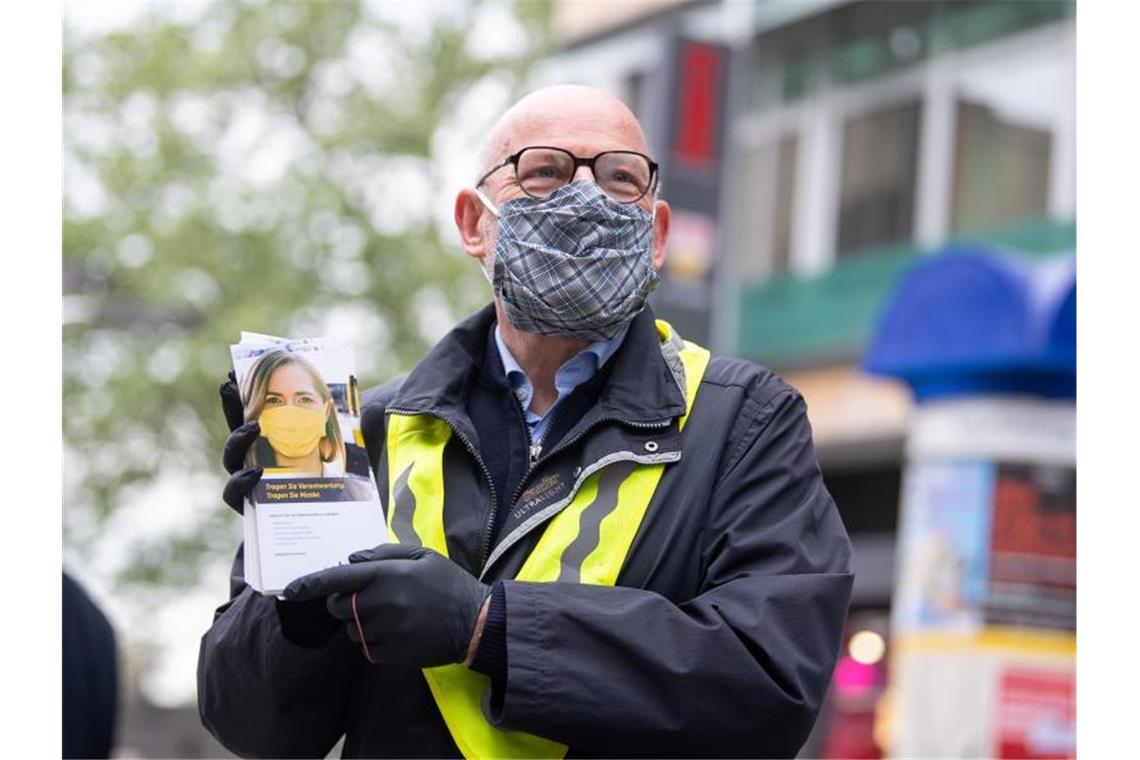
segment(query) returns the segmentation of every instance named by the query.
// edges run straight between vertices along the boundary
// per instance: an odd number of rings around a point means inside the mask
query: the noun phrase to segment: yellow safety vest
[[[531,582],[575,581],[590,584],[613,586],[665,468],[663,463],[645,463],[627,459],[579,472],[566,506],[552,518],[514,579]],[[389,483],[388,534],[393,543],[400,540],[392,524],[398,503],[411,508],[411,529],[421,544],[448,557],[443,518],[444,502],[443,451],[453,431],[445,421],[429,414],[388,414],[387,441]],[[491,725],[482,713],[481,700],[490,687],[490,678],[458,664],[423,669],[425,677],[454,742],[466,758],[564,758],[566,745],[524,732],[502,730]],[[708,350],[680,338],[665,321],[656,320],[664,357],[685,394],[686,410],[678,425],[684,427],[710,357]],[[406,524],[399,531],[409,538]]]

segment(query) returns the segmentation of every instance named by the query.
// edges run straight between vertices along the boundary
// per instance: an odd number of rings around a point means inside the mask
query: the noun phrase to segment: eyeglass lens
[[[598,155],[593,168],[596,182],[606,194],[615,200],[625,203],[636,201],[648,191],[652,173],[648,160],[640,154],[621,152],[606,152]],[[516,171],[521,188],[529,195],[536,198],[544,198],[572,181],[576,164],[572,154],[558,149],[546,148],[528,148],[519,155]]]

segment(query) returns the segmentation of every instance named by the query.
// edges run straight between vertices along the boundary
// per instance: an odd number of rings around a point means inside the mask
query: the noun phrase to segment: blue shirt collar
[[[579,353],[560,366],[555,375],[555,386],[558,393],[556,404],[571,393],[577,386],[593,378],[601,367],[610,359],[620,346],[629,328],[629,324],[625,324],[611,339],[594,341]],[[533,384],[513,356],[503,340],[497,322],[494,328],[494,337],[508,382],[529,420],[532,414],[529,410],[531,399],[533,395]]]

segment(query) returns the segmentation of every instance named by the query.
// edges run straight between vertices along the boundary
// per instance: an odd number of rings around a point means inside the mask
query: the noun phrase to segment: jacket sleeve
[[[808,736],[825,695],[836,660],[853,582],[850,542],[817,466],[803,399],[787,385],[746,422],[746,433],[731,445],[721,463],[702,542],[704,577],[698,596],[678,604],[654,592],[634,588],[505,582],[507,680],[492,700],[493,718],[501,727],[536,733],[590,754],[609,756],[711,756],[794,757]]]
[[[354,648],[340,626],[322,608],[290,606],[271,597],[263,596],[245,584],[241,574],[243,552],[239,549],[231,577],[231,599],[217,610],[213,624],[201,640],[198,667],[198,705],[203,724],[228,750],[247,757],[325,757],[345,731],[345,718],[352,677]]]

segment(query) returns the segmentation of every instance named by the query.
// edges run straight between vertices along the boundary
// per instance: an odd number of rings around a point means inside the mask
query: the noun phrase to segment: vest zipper
[[[617,417],[601,417],[580,431],[570,439],[561,441],[546,455],[547,459],[572,445],[592,429],[604,422],[615,421],[629,426],[646,429],[659,429],[668,427],[672,421],[672,417],[650,423],[644,423]],[[530,465],[520,482],[511,498],[508,508],[512,509],[521,495],[530,477],[540,460],[542,451],[542,443],[532,443],[530,449],[531,458]],[[550,430],[549,424],[546,430]],[[559,410],[555,409],[554,414]]]
[[[412,416],[423,415],[432,416],[444,422],[461,441],[479,466],[489,489],[490,495],[490,520],[488,524],[493,523],[497,507],[497,497],[492,477],[484,462],[471,442],[458,428],[453,421],[439,414],[433,413],[389,408],[385,412],[402,416]],[[489,552],[489,530],[485,527],[480,559],[480,572],[484,569]]]
[[[486,568],[486,563],[490,553],[490,528],[497,513],[498,501],[492,477],[484,462],[471,442],[457,427],[452,420],[437,413],[389,408],[385,412],[405,416],[427,415],[439,419],[447,424],[461,441],[480,467],[489,489],[491,500],[489,519],[484,527],[484,531],[480,557],[480,576]],[[582,438],[591,430],[604,422],[618,422],[628,426],[645,429],[665,429],[671,424],[673,417],[647,423],[612,416],[599,418],[569,439],[561,441],[547,454],[546,459],[566,449]],[[531,442],[530,447],[531,463],[511,498],[508,508],[512,508],[521,494],[529,478],[542,458],[542,444]],[[524,417],[523,421],[529,440],[530,433]]]
[[[648,423],[635,421],[617,417],[601,417],[569,439],[559,442],[552,451],[547,453],[546,459],[564,450],[579,440],[592,429],[604,422],[618,422],[627,426],[645,429],[657,429],[668,428],[674,418],[668,418]]]
[[[571,502],[577,491],[577,487],[590,475],[594,474],[599,469],[619,461],[637,460],[637,456],[629,451],[611,453],[586,466],[576,478],[570,494],[564,499],[552,506],[544,507],[545,515],[541,521],[553,518],[563,507]],[[525,535],[530,532],[530,528],[520,535],[518,525],[515,530],[500,539],[484,567],[484,574],[494,562],[500,558]],[[668,419],[664,424],[640,423],[633,423],[633,426],[649,429],[661,429],[669,426]],[[658,460],[663,463],[677,461],[680,457],[679,451],[667,459]],[[610,420],[622,422],[621,418],[606,418]]]

